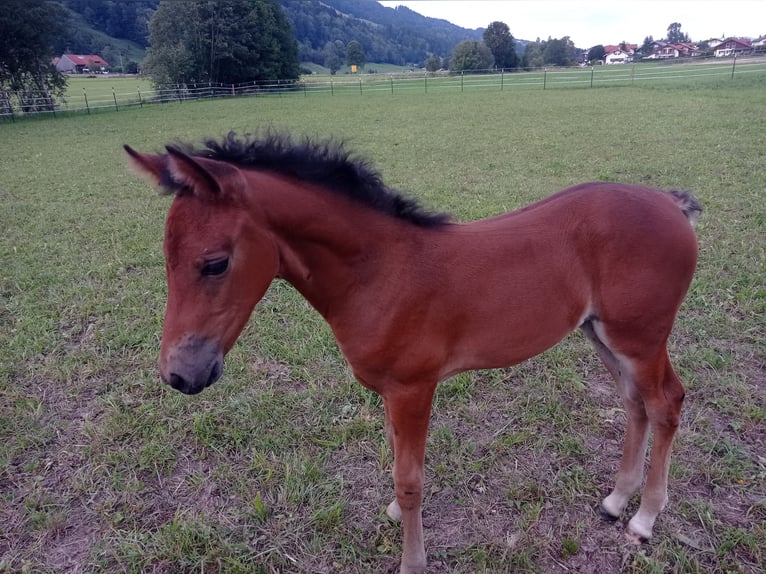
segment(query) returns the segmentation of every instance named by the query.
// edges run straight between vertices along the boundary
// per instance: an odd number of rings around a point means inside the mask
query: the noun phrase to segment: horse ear
[[[133,167],[140,173],[148,177],[153,184],[160,184],[166,166],[165,156],[153,154],[143,154],[135,150],[128,145],[124,145],[125,150],[129,156]]]
[[[168,158],[168,169],[173,180],[191,190],[194,194],[203,199],[219,198],[231,191],[238,191],[244,188],[244,181],[240,172],[237,168],[223,162],[191,156],[172,146],[167,146]]]

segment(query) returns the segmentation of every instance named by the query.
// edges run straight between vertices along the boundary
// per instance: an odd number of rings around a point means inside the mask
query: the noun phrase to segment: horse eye
[[[222,274],[228,269],[229,263],[228,258],[224,258],[211,261],[205,262],[201,270],[201,274],[204,276],[217,276]]]

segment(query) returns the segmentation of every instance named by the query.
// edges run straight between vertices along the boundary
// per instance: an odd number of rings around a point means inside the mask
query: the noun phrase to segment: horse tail
[[[702,213],[703,209],[699,202],[689,193],[685,191],[675,190],[671,190],[670,193],[678,206],[686,217],[693,228],[696,224],[701,213]]]

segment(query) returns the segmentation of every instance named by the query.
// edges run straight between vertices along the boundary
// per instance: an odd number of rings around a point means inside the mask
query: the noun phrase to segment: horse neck
[[[290,283],[329,321],[333,312],[350,300],[349,293],[358,291],[360,287],[374,285],[376,279],[386,272],[385,262],[393,251],[408,250],[417,240],[411,236],[418,228],[359,204],[351,199],[330,190],[319,189],[310,184],[266,173],[250,172],[252,208],[265,215],[265,223],[276,243],[280,261],[278,276]]]

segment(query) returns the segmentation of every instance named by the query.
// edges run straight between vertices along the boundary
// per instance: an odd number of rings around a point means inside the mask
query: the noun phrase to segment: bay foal
[[[289,281],[328,322],[358,381],[383,396],[386,430],[394,456],[395,499],[388,507],[388,515],[403,522],[402,574],[421,573],[426,567],[421,515],[426,438],[433,395],[438,382],[464,370],[510,366],[542,352],[579,326],[617,383],[627,417],[625,443],[614,489],[603,501],[602,510],[617,518],[641,486],[649,431],[655,436],[640,507],[626,527],[629,537],[649,539],[656,518],[667,502],[667,479],[672,441],[678,425],[684,390],[669,360],[666,343],[697,264],[697,245],[693,224],[701,209],[689,194],[614,183],[583,183],[513,212],[470,223],[453,223],[444,215],[429,213],[384,185],[374,170],[336,145],[273,135],[260,139],[230,135],[222,141],[209,140],[198,150],[169,147],[164,154],[141,154],[125,146],[136,167],[174,196],[167,218],[164,245],[167,272],[168,298],[160,352],[160,371],[163,381],[186,394],[198,393],[221,377],[224,358],[274,277]]]

